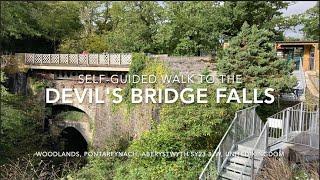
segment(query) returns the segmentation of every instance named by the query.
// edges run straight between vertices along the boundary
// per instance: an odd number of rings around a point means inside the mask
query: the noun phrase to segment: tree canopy
[[[317,3],[314,7],[309,9],[304,13],[300,16],[301,20],[302,23],[304,27],[302,29],[303,33],[304,31],[304,35],[307,39],[314,40],[319,40],[319,26],[320,28],[319,21],[319,2],[317,2]]]
[[[251,2],[247,1],[231,2],[189,2],[185,1],[173,2],[150,2],[145,1],[125,2],[98,2],[94,1],[72,2],[1,2],[1,26],[3,30],[1,37],[1,44],[6,52],[23,51],[22,44],[27,51],[45,51],[40,48],[46,43],[47,53],[56,51],[67,53],[78,53],[85,50],[97,53],[106,51],[113,52],[132,52],[163,53],[179,55],[198,55],[211,53],[220,48],[221,40],[233,38],[241,29],[242,24],[246,21],[250,26],[255,25],[259,28],[264,28],[272,31],[276,34],[275,39],[281,40],[284,29],[287,25],[279,10],[287,7],[289,3],[277,1],[267,1]],[[29,50],[28,41],[40,46]]]
[[[222,74],[227,74],[242,75],[242,83],[237,85],[239,89],[246,88],[250,90],[256,88],[262,90],[268,87],[274,88],[276,92],[284,91],[292,88],[295,84],[295,79],[289,75],[292,70],[291,63],[284,59],[279,59],[274,48],[274,45],[271,40],[275,36],[272,32],[266,29],[258,29],[257,25],[250,26],[246,21],[243,25],[239,34],[230,40],[229,45],[224,51],[222,57],[218,58],[217,65],[218,71]]]

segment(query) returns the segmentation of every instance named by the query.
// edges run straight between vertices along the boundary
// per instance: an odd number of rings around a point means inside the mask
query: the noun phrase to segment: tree
[[[233,2],[224,2],[221,8],[217,9],[221,20],[216,22],[220,28],[219,32],[221,32],[225,37],[230,38],[236,36],[240,31],[242,26],[244,22],[247,22],[250,26],[255,25],[259,28],[264,28],[273,32],[279,37],[282,33],[282,26],[285,19],[281,18],[282,12],[278,10],[288,7],[289,3],[281,1],[239,1]],[[278,30],[274,28],[278,26]]]
[[[175,156],[170,152],[184,152],[188,153],[192,152],[211,152],[221,139],[231,120],[234,116],[234,112],[242,105],[236,104],[216,103],[215,87],[212,85],[205,85],[203,84],[197,87],[202,87],[206,86],[208,89],[208,104],[199,104],[195,103],[186,105],[182,103],[166,104],[161,107],[160,114],[160,123],[149,131],[144,133],[141,138],[134,140],[127,150],[129,152],[136,152],[137,156],[130,157],[128,160],[121,163],[116,167],[115,179],[156,179],[160,177],[167,179],[196,179],[209,158],[205,156],[201,157],[185,157],[182,155]],[[143,156],[138,156],[144,154],[148,155],[148,153],[164,153],[159,155]],[[168,152],[167,157],[165,152]]]
[[[39,29],[36,17],[37,16],[33,15],[37,10],[37,5],[36,3],[14,2],[5,1],[1,2],[1,29],[2,31],[1,36],[1,40],[3,40],[10,37],[13,37],[17,39],[20,38],[25,35],[34,36],[40,35],[39,34]],[[32,15],[34,16],[29,16]]]
[[[135,2],[114,2],[110,10],[111,20],[113,25],[112,30],[107,34],[107,38],[110,49],[110,51],[115,52],[149,52],[153,53],[157,51],[156,46],[154,42],[154,37],[157,32],[162,21],[162,8],[158,2],[137,1]]]
[[[306,38],[308,39],[315,40],[319,40],[319,30],[320,26],[319,25],[319,2],[317,2],[317,4],[313,7],[309,9],[304,13],[301,16],[301,21],[304,26],[302,29]]]
[[[34,98],[38,95],[32,97],[28,97],[12,94],[9,92],[7,90],[3,85],[6,79],[6,77],[3,71],[1,71],[1,85],[0,117],[1,115],[0,122],[0,165],[8,160],[17,158],[30,153],[33,153],[41,147],[41,138],[43,135],[39,129],[41,129],[41,123],[45,113],[44,102],[42,102],[42,98]]]
[[[38,23],[40,27],[42,35],[53,42],[54,51],[56,51],[56,42],[60,43],[62,39],[68,37],[72,36],[82,28],[80,21],[79,15],[80,11],[80,8],[78,4],[74,2],[51,2],[42,7],[43,9],[39,11]]]
[[[21,49],[22,52],[27,52],[31,48],[34,51],[39,51],[39,44],[47,44],[45,52],[51,52],[55,50],[56,46],[56,42],[60,43],[63,38],[71,36],[81,28],[79,17],[79,7],[76,2],[11,2],[7,1],[3,2],[1,0],[1,17],[1,25],[0,44],[5,48],[1,48],[1,51],[17,52]],[[30,47],[30,42],[34,45]]]
[[[266,29],[259,29],[255,24],[251,27],[245,22],[238,35],[230,40],[229,47],[224,50],[222,57],[218,59],[217,67],[220,74],[227,74],[242,75],[242,83],[237,85],[238,89],[246,88],[249,90],[256,88],[262,92],[262,90],[268,87],[274,88],[276,92],[278,92],[291,89],[295,84],[294,77],[290,77],[290,72],[292,68],[291,64],[285,60],[277,57],[274,46],[271,40],[273,39],[274,34]]]
[[[218,39],[219,35],[216,29],[217,29],[216,22],[218,4],[214,2],[186,2],[164,2],[164,8],[166,17],[164,24],[159,29],[159,33],[157,33],[155,37],[156,43],[159,47],[161,53],[164,53],[180,55],[199,55],[203,52],[209,52],[217,47],[219,43]]]

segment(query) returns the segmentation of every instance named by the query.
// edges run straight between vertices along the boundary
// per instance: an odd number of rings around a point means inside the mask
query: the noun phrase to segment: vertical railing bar
[[[299,120],[299,131],[302,131],[302,117],[300,117]],[[303,110],[303,101],[301,104],[300,112],[304,111]],[[302,114],[302,113],[301,112],[301,114]]]
[[[268,136],[269,132],[268,134],[269,130],[269,125],[267,120],[266,127],[266,132],[265,145],[266,143],[265,151],[268,152],[267,149],[268,151]]]
[[[218,154],[218,164],[217,169],[219,175],[220,172],[221,158],[222,154],[221,153],[221,147],[219,147],[218,151],[219,149]]]
[[[247,124],[246,126],[247,120],[247,109],[245,109],[245,117],[244,128],[244,132],[246,135],[246,128]]]

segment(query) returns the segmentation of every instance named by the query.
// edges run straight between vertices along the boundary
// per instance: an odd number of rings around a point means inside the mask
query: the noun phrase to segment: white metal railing
[[[254,160],[256,156],[263,156],[264,153],[269,151],[269,147],[275,144],[280,142],[284,142],[298,144],[308,146],[314,148],[319,149],[319,106],[312,104],[306,104],[302,102],[294,106],[285,109],[269,117],[255,144],[251,153],[251,158],[248,159],[251,161],[251,176],[253,180],[256,174],[262,165],[262,163],[255,165]]]
[[[291,141],[297,143],[310,146],[314,146],[310,142],[302,138],[299,142],[293,140],[295,139],[294,136],[301,132],[314,133],[319,134],[319,120],[318,115],[319,109],[318,105],[312,104],[307,104],[302,102],[294,106],[287,108],[284,110],[279,112],[272,116],[268,118],[269,132],[269,136],[268,147],[280,140],[283,140],[287,142]]]
[[[25,64],[32,65],[74,65],[93,66],[95,65],[99,66],[122,65],[130,65],[132,60],[132,54],[130,53],[113,53],[91,54],[39,54],[25,53]]]
[[[263,157],[266,152],[268,152],[270,147],[280,142],[284,142],[304,145],[313,148],[319,149],[319,105],[307,104],[302,102],[294,106],[285,109],[267,118],[267,121],[264,125],[255,111],[256,106],[236,112],[235,117],[205,167],[199,177],[200,180],[209,179],[217,179],[228,158],[226,153],[233,151],[237,144],[253,136],[258,136],[256,142],[248,159],[243,168],[239,178],[241,179],[244,172],[248,167],[251,168],[251,177],[253,180],[263,164]],[[255,159],[262,159],[262,163],[255,164]]]
[[[225,134],[216,148],[199,177],[200,180],[209,179],[213,179],[218,177],[220,173],[228,158],[228,154],[233,151],[237,144],[253,136],[259,135],[263,127],[263,123],[255,111],[256,106],[253,106],[236,112],[234,118]]]

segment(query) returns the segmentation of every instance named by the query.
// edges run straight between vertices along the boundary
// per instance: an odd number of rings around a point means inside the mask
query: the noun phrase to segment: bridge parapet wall
[[[132,54],[130,53],[113,53],[91,54],[38,54],[26,53],[25,56],[25,64],[30,65],[51,65],[74,66],[124,66],[122,65],[127,66],[131,64],[132,58]]]

